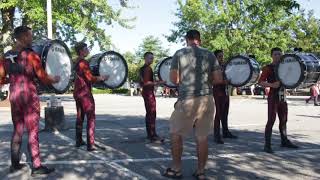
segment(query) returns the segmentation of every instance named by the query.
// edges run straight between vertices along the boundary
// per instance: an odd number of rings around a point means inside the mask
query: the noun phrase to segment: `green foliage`
[[[299,4],[293,0],[200,0],[178,0],[179,7],[176,14],[179,20],[175,24],[176,29],[172,30],[171,34],[167,37],[169,41],[183,41],[186,31],[190,29],[197,29],[201,32],[202,38],[202,46],[211,50],[224,49],[226,57],[231,57],[237,54],[254,54],[262,65],[270,62],[270,51],[272,47],[280,47],[286,52],[290,51],[295,47],[302,47],[305,51],[312,52],[319,52],[319,20],[315,18],[312,12],[306,15],[303,10],[299,10]]]
[[[163,48],[161,41],[157,38],[153,36],[148,36],[143,39],[142,44],[140,44],[137,53],[136,51],[136,55],[139,61],[137,62],[144,61],[143,58],[144,53],[148,51],[153,52],[153,53],[155,57],[155,62],[157,62],[163,58],[168,56],[169,52],[169,49]]]
[[[120,89],[100,89],[92,88],[92,93],[95,94],[126,94],[128,93],[128,89],[118,88]]]
[[[111,41],[110,36],[106,34],[103,28],[106,25],[111,25],[116,23],[125,28],[133,28],[130,24],[136,18],[122,18],[122,10],[129,7],[126,0],[119,0],[120,5],[119,8],[115,8],[110,5],[109,1],[103,0],[93,0],[89,1],[85,0],[76,0],[72,1],[68,0],[52,0],[52,12],[54,37],[70,43],[73,45],[76,40],[76,35],[80,34],[84,35],[83,40],[89,42],[91,46],[96,41],[101,49],[110,49]],[[9,8],[15,8],[16,10],[13,16],[8,18],[18,20],[15,25],[27,25],[32,27],[35,35],[37,38],[46,37],[47,31],[46,0],[1,0],[0,7],[0,11],[2,12]],[[8,29],[1,29],[2,33]],[[7,22],[1,22],[4,28],[4,23],[9,23]]]

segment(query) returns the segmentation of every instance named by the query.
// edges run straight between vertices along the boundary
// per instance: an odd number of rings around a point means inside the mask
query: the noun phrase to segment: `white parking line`
[[[120,172],[124,172],[120,175],[126,176],[124,177],[134,178],[136,179],[137,178],[141,180],[147,180],[147,178],[128,169],[114,162],[112,162],[105,157],[98,154],[92,152],[88,152],[88,154],[97,158],[102,161],[107,165],[111,167],[120,171]],[[72,139],[60,133],[61,132],[56,131],[54,134],[60,138],[70,143],[75,144],[75,141]],[[114,149],[111,147],[103,145],[105,146],[103,147],[107,147],[109,149]],[[44,125],[43,122],[41,122],[39,123],[43,126]],[[114,150],[118,152],[120,151],[116,150]]]
[[[60,164],[64,165],[85,164],[108,164],[106,165],[112,164],[113,167],[117,169],[121,169],[125,168],[116,163],[136,163],[153,162],[170,161],[173,159],[170,157],[150,158],[132,159],[130,158],[126,159],[122,159],[108,160],[104,156],[103,160],[79,160],[57,161],[46,161],[41,164],[53,164],[51,165]],[[222,158],[226,158],[249,156],[255,156],[264,155],[267,153],[263,152],[250,152],[246,153],[239,153],[227,154],[209,155],[208,159]],[[317,149],[308,149],[292,150],[276,151],[274,155],[278,155],[289,154],[289,155],[303,153],[318,153],[320,152],[320,148],[315,148]],[[181,160],[195,160],[198,158],[195,156],[185,156],[181,158],[183,159]],[[11,165],[10,161],[5,161],[7,162],[0,162],[0,165]],[[96,157],[101,158],[96,154],[92,154]],[[122,170],[129,173],[131,173],[127,170]],[[27,163],[23,161],[22,161],[21,163]]]

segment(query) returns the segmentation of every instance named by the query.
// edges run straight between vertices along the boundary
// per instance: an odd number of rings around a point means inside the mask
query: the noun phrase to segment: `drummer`
[[[149,139],[151,143],[152,142],[162,142],[165,140],[164,139],[158,136],[156,132],[156,126],[155,122],[156,118],[156,101],[154,91],[154,87],[157,85],[162,84],[165,82],[163,81],[154,81],[152,68],[150,67],[153,62],[154,58],[154,54],[151,52],[146,52],[144,55],[145,64],[141,67],[139,71],[140,73],[140,84],[142,88],[142,94],[144,101],[146,112],[145,122],[146,122],[147,139]]]
[[[75,45],[75,50],[78,56],[76,60],[75,70],[76,74],[74,89],[73,95],[76,102],[77,113],[76,128],[76,147],[79,147],[85,144],[82,138],[82,130],[84,118],[86,115],[87,119],[87,151],[93,151],[97,150],[95,143],[95,138],[94,134],[95,128],[95,104],[93,96],[91,91],[91,87],[92,83],[99,81],[104,81],[108,79],[108,76],[93,76],[90,70],[89,63],[85,59],[89,54],[89,50],[86,43],[80,42]]]
[[[238,137],[234,135],[229,131],[228,126],[228,122],[229,104],[230,100],[228,90],[228,85],[227,81],[224,81],[223,84],[219,84],[213,85],[213,94],[216,106],[216,112],[214,120],[214,141],[218,144],[224,144],[220,134],[220,120],[222,125],[223,138],[232,138],[234,139]],[[215,50],[214,53],[220,65],[223,67],[225,62],[224,61],[224,54],[223,50]]]
[[[288,107],[285,96],[285,88],[282,87],[280,82],[276,80],[275,69],[275,65],[279,62],[282,55],[282,50],[277,47],[271,50],[272,63],[264,67],[263,67],[261,76],[259,80],[259,84],[264,87],[270,87],[270,91],[268,97],[268,119],[265,130],[265,142],[264,151],[268,153],[273,153],[271,146],[271,142],[272,128],[276,119],[276,115],[278,112],[279,122],[280,120],[279,127],[281,138],[281,146],[289,148],[299,148],[290,141],[288,140],[287,135],[287,128],[286,128],[288,112]]]
[[[14,129],[11,142],[11,163],[10,172],[14,172],[23,168],[25,165],[20,163],[20,151],[24,129],[24,125],[27,128],[29,136],[29,148],[28,148],[32,158],[32,176],[40,174],[48,174],[54,171],[54,168],[49,168],[41,164],[40,155],[38,133],[39,135],[40,104],[37,90],[35,80],[38,79],[45,84],[50,84],[59,82],[60,78],[59,76],[51,77],[44,71],[39,57],[31,48],[33,36],[31,28],[24,26],[15,27],[13,34],[15,40],[15,44],[13,49],[4,54],[4,69],[1,70],[0,77],[1,81],[7,75],[9,75],[10,91],[10,95],[9,99],[11,104],[11,112]]]

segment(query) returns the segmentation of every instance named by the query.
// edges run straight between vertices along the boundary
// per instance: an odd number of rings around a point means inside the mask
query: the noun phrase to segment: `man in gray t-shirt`
[[[200,47],[200,33],[196,30],[189,30],[186,35],[187,47],[177,51],[172,59],[170,77],[172,82],[178,85],[179,94],[177,103],[175,105],[175,109],[170,118],[170,127],[172,150],[172,155],[173,161],[171,167],[167,169],[163,175],[172,178],[182,178],[181,167],[181,161],[183,137],[189,134],[194,130],[197,142],[198,158],[198,166],[197,171],[193,174],[197,179],[201,179],[205,178],[204,170],[208,155],[208,136],[213,130],[213,119],[215,111],[215,106],[213,98],[212,85],[218,83],[222,83],[222,74],[217,60],[213,53],[206,49]]]
[[[177,70],[179,73],[179,83],[178,90],[179,94],[178,99],[181,100],[193,97],[209,95],[213,95],[212,88],[212,83],[213,81],[212,77],[212,73],[216,70],[220,69],[219,64],[216,58],[213,53],[206,49],[199,46],[187,46],[187,47],[179,50],[174,54],[171,65],[171,70]]]

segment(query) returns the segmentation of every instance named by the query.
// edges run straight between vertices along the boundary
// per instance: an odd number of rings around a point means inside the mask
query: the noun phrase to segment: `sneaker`
[[[18,164],[13,166],[12,164],[10,167],[10,173],[13,173],[22,169],[25,167],[27,167],[27,165],[25,164],[19,164],[21,163]]]
[[[86,145],[86,144],[83,140],[79,142],[76,142],[75,148],[76,147],[78,148],[84,145]]]
[[[163,143],[164,142],[164,138],[162,138],[156,135],[156,136],[149,138],[150,142],[153,143]]]
[[[224,134],[223,137],[224,138],[237,139],[238,137],[229,132],[229,133]]]
[[[37,168],[33,168],[32,171],[31,176],[42,175],[50,174],[51,173],[55,171],[55,169],[53,168],[49,168],[45,166],[42,166],[41,164],[41,166]]]
[[[215,138],[214,141],[216,144],[224,144],[224,141],[220,138]]]
[[[274,152],[270,146],[265,146],[264,148],[264,152],[268,153],[273,154]]]
[[[295,149],[300,148],[298,146],[293,144],[293,143],[288,140],[289,141],[281,143],[281,147],[283,147]]]

